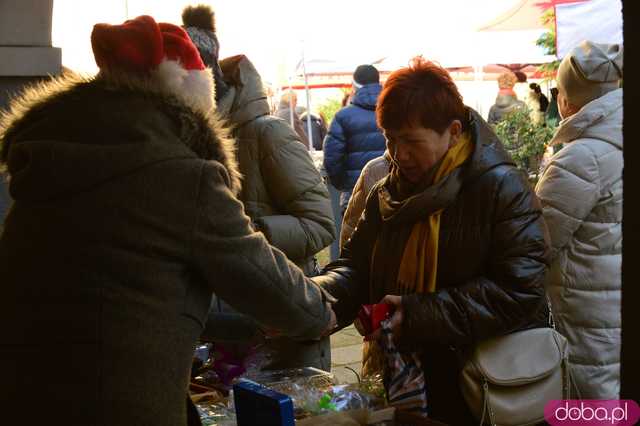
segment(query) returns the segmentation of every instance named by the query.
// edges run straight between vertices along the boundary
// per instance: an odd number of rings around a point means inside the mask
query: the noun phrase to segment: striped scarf
[[[384,384],[387,395],[388,404],[399,410],[411,412],[424,417],[428,417],[427,387],[419,356],[415,353],[403,354],[398,351],[393,341],[393,335],[390,325],[390,320],[386,320],[381,323],[382,338],[381,345],[385,355],[386,363],[384,378]]]

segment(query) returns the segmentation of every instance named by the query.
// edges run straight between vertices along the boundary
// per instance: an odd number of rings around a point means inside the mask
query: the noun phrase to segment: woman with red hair
[[[517,168],[490,127],[479,114],[463,104],[462,98],[447,71],[433,63],[418,57],[412,64],[391,74],[380,96],[376,111],[379,126],[383,129],[392,161],[390,173],[373,187],[367,199],[365,209],[351,238],[346,244],[339,259],[326,267],[323,276],[313,278],[340,301],[334,306],[341,327],[351,324],[363,304],[382,302],[393,305],[394,313],[390,320],[391,330],[400,353],[418,353],[426,384],[428,416],[454,426],[475,422],[458,387],[458,376],[466,353],[479,341],[524,329],[548,326],[548,312],[543,285],[549,262],[548,238],[540,207],[524,173]],[[374,340],[368,344],[363,369],[365,374],[380,372],[382,355]],[[379,331],[368,337],[370,341],[381,337]]]

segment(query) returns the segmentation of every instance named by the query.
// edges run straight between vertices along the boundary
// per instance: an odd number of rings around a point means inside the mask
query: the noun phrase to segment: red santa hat
[[[186,32],[181,27],[166,23],[157,23],[151,16],[141,16],[118,25],[96,24],[93,29],[91,39],[95,60],[103,75],[114,78],[124,75],[148,81],[157,89],[175,95],[193,107],[201,110],[208,111],[215,107],[215,88],[211,69],[205,67],[197,49]]]

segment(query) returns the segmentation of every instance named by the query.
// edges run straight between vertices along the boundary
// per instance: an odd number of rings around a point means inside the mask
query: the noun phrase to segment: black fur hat
[[[368,64],[364,64],[357,67],[353,75],[353,80],[360,86],[368,84],[379,83],[379,73],[377,69],[373,66]]]
[[[194,6],[188,6],[183,9],[182,14],[183,27],[197,48],[204,63],[213,70],[216,86],[216,100],[221,99],[228,90],[219,63],[219,44],[216,33],[215,16],[215,12],[207,5],[202,4]]]
[[[195,6],[187,6],[182,13],[183,26],[198,49],[203,60],[207,66],[212,68],[217,64],[219,52],[219,45],[217,37],[215,33],[215,15],[212,9],[206,5],[199,5]]]
[[[216,32],[215,23],[215,12],[207,5],[202,4],[195,6],[189,6],[185,7],[182,13],[182,19],[184,27],[194,27],[209,31]]]

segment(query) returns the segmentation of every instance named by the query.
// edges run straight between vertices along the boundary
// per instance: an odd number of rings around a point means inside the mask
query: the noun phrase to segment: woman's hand
[[[391,318],[390,323],[391,329],[395,340],[399,337],[401,333],[401,327],[403,319],[402,296],[387,295],[379,302],[393,306],[393,314]],[[380,339],[382,332],[380,328],[373,333],[365,337],[365,341],[371,341]]]

